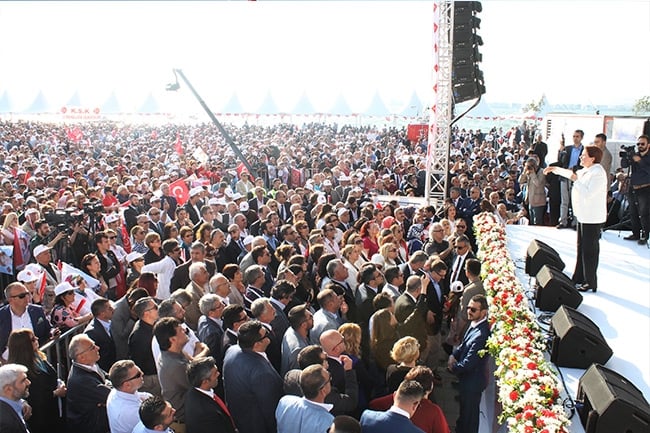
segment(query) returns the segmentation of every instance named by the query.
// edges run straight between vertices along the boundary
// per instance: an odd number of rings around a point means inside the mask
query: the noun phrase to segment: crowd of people
[[[445,414],[434,401],[434,386],[456,386],[459,392],[460,416],[455,423],[457,433],[478,431],[480,396],[486,385],[486,358],[478,355],[488,337],[487,304],[472,226],[476,214],[491,211],[501,223],[569,226],[573,220],[590,230],[583,242],[593,242],[592,226],[571,204],[560,176],[580,186],[580,180],[547,165],[577,169],[583,137],[574,134],[574,146],[562,146],[556,163],[547,164],[547,148],[532,126],[523,125],[504,131],[494,128],[489,133],[454,129],[449,172],[449,194],[442,209],[399,205],[398,196],[424,196],[427,138],[408,140],[404,129],[318,125],[226,128],[249,162],[242,165],[213,125],[136,126],[96,123],[74,126],[21,122],[0,124],[0,199],[2,203],[0,242],[10,258],[2,277],[5,305],[0,312],[0,411],[9,431],[52,432],[236,431],[249,433],[317,431],[450,431]],[[52,338],[75,327],[84,331],[72,338],[65,355],[73,363],[68,377],[60,377],[39,348]],[[628,187],[624,178],[613,174],[609,202],[618,202]],[[587,274],[574,275],[585,288],[595,290],[595,270],[591,264]],[[456,375],[457,383],[442,383],[442,368]],[[393,201],[376,202],[376,196],[397,195]],[[580,160],[603,164],[600,157]]]

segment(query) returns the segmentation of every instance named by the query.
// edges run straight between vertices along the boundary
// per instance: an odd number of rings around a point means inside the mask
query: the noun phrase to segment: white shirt
[[[194,357],[195,345],[199,340],[194,332],[184,323],[180,324],[187,332],[188,337],[188,341],[185,346],[184,344],[183,351],[184,354],[190,357]],[[152,348],[152,352],[155,364],[158,372],[160,371],[160,362],[161,352],[157,338],[154,337],[151,344]]]
[[[170,283],[177,265],[173,259],[169,256],[167,256],[160,261],[144,265],[141,270],[141,273],[151,272],[157,275],[158,282],[157,297],[158,299],[165,300],[170,297]]]
[[[27,307],[23,314],[19,316],[15,315],[12,309],[10,307],[9,309],[11,316],[12,330],[25,328],[29,329],[33,331],[33,328]],[[2,354],[2,359],[8,359],[8,348],[7,346]]]
[[[116,389],[112,389],[107,398],[107,412],[109,423],[111,433],[131,433],[140,420],[138,412],[141,402],[152,396],[150,393],[144,392],[128,393],[120,391]]]
[[[390,407],[388,411],[396,413],[405,417],[408,419],[410,419],[410,417],[409,413],[402,409],[394,405]]]

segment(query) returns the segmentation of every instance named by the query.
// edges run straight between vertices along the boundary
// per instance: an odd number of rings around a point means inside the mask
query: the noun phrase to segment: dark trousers
[[[629,202],[629,209],[632,229],[632,233],[637,236],[640,236],[642,230],[644,238],[647,238],[650,230],[650,187],[647,187],[635,190],[630,187]]]
[[[471,391],[471,392],[464,391],[461,386],[459,398],[460,407],[459,416],[456,423],[456,433],[478,433],[479,427],[480,403],[482,392]]]
[[[599,245],[600,231],[602,224],[588,224],[578,223],[577,230],[577,251],[576,266],[573,275],[572,281],[577,284],[584,283],[588,284],[592,288],[597,288],[597,270],[599,258]]]

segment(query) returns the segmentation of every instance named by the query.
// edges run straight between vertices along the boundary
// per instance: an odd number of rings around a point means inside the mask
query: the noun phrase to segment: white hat
[[[348,177],[348,176],[344,174],[345,175],[341,175],[338,179],[340,182],[349,181],[350,181],[350,177]]]
[[[327,198],[322,194],[318,194],[317,201],[318,204],[325,204],[327,202]]]
[[[243,198],[244,196],[241,194],[237,192],[232,195],[232,200],[235,201]]]
[[[45,245],[39,245],[34,248],[34,257],[38,257],[43,252],[51,250],[51,248]]]
[[[350,211],[347,208],[343,207],[342,207],[338,210],[337,214],[339,218],[340,217],[344,214]]]
[[[127,180],[129,181],[126,181],[125,186],[129,187],[130,186],[135,186],[134,182],[130,181],[132,180]]]
[[[451,283],[450,288],[451,291],[457,293],[463,292],[464,288],[464,286],[462,282],[460,281],[455,281]]]
[[[109,224],[119,221],[120,218],[118,213],[112,213],[107,215],[104,217],[106,223]]]
[[[144,257],[145,256],[141,253],[134,251],[128,254],[127,253],[126,260],[129,264],[130,263],[136,260]]]
[[[219,198],[213,197],[208,202],[208,204],[212,206],[213,205],[217,206],[218,205],[223,205],[223,206],[227,205],[227,203],[223,198]]]
[[[227,196],[231,197],[233,196],[233,192],[231,188],[230,187],[226,187],[224,190],[224,194]]]
[[[244,246],[249,245],[253,242],[254,238],[255,237],[251,235],[247,235],[243,240]]]
[[[54,290],[55,296],[58,296],[69,291],[74,291],[75,288],[68,282],[64,282],[57,285]]]
[[[193,197],[200,194],[204,191],[203,188],[199,187],[193,187],[189,192],[189,196],[192,197]]]
[[[25,211],[25,216],[28,216],[35,213],[39,213],[39,210],[35,208],[30,208]]]
[[[239,208],[241,212],[246,212],[249,210],[249,206],[248,202],[244,201],[239,204]]]
[[[39,275],[34,272],[30,270],[24,269],[17,274],[17,280],[21,282],[26,283],[37,281],[40,277],[40,275]]]
[[[332,182],[328,179],[328,180],[323,181],[323,186],[332,186]]]

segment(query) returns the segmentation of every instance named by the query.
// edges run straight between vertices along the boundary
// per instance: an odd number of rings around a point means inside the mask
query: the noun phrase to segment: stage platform
[[[598,271],[598,289],[596,293],[583,293],[583,303],[576,309],[596,323],[613,352],[613,356],[604,366],[621,374],[641,390],[646,400],[650,400],[650,249],[646,246],[638,245],[636,241],[627,241],[623,239],[630,232],[605,231],[600,242],[600,259]],[[527,291],[535,281],[525,274],[524,261],[529,244],[534,238],[544,242],[557,251],[566,265],[564,273],[571,277],[575,265],[576,253],[576,231],[569,229],[560,230],[553,227],[543,227],[508,225],[507,230],[507,243],[510,254],[517,267],[516,274]],[[571,397],[575,398],[580,377],[585,373],[583,369],[561,368]],[[571,432],[580,433],[584,431],[577,415],[572,418]]]

